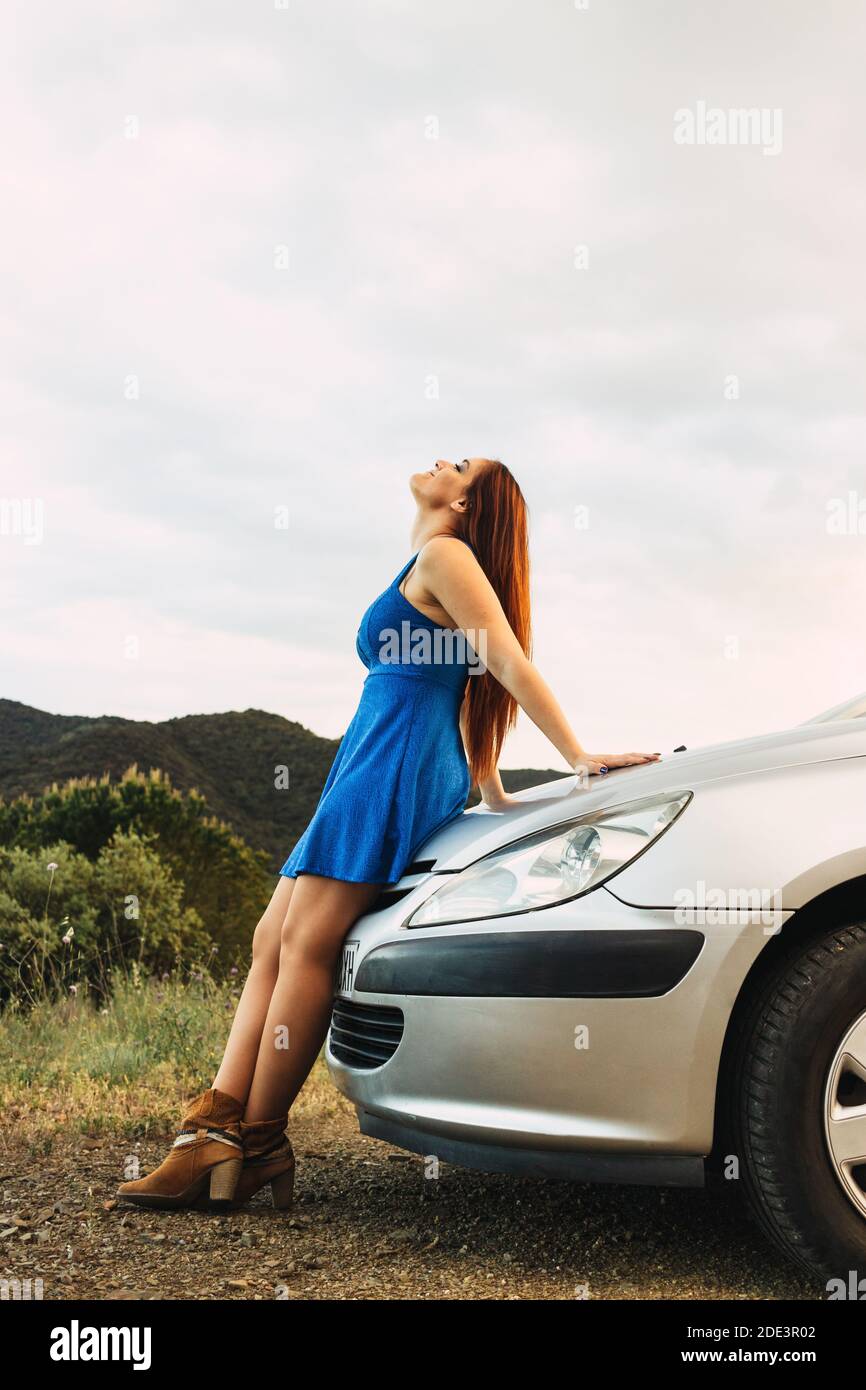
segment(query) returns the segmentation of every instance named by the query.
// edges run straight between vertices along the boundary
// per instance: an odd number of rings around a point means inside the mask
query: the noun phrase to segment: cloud
[[[584,740],[609,747],[709,741],[793,722],[863,687],[853,596],[862,589],[866,536],[827,534],[828,500],[864,494],[863,307],[857,294],[866,218],[859,169],[864,99],[853,15],[778,1],[694,13],[630,3],[611,6],[367,3],[246,10],[224,3],[128,9],[91,0],[68,14],[21,10],[15,52],[5,45],[0,115],[15,136],[5,155],[3,249],[7,275],[0,317],[10,347],[2,379],[3,495],[43,499],[47,531],[40,547],[0,535],[4,598],[16,605],[4,648],[4,694],[58,711],[162,717],[204,709],[269,707],[333,736],[349,723],[362,675],[353,643],[360,612],[409,557],[409,473],[439,457],[494,453],[511,463],[532,506],[537,660]],[[675,145],[674,111],[697,103],[784,109],[783,152]],[[560,765],[554,750],[522,719],[505,762]],[[142,636],[137,664],[117,654],[127,632]],[[576,507],[588,508],[588,530],[575,527]]]

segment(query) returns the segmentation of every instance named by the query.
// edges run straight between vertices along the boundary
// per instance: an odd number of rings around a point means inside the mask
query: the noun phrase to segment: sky
[[[863,382],[866,363],[863,5],[769,0],[698,6],[688,0],[440,1],[97,3],[4,8],[0,100],[4,128],[0,388],[0,596],[4,613],[0,695],[56,712],[154,720],[200,712],[265,708],[335,738],[350,722],[365,674],[353,647],[360,614],[408,561],[413,508],[407,479],[439,458],[500,457],[512,468],[530,505],[535,661],[589,751],[669,751],[788,727],[865,689],[866,478]],[[522,715],[502,765],[564,767],[561,757]],[[729,112],[757,110],[745,127]]]

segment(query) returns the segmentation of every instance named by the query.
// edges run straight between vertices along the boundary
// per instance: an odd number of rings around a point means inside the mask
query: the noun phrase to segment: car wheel
[[[745,1012],[733,1054],[731,1130],[745,1190],[759,1222],[771,1239],[799,1264],[826,1279],[841,1279],[866,1292],[866,923],[837,927],[808,942],[802,942],[778,960]]]

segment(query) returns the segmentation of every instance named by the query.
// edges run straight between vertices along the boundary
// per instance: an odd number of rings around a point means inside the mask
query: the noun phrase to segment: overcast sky
[[[337,737],[352,717],[364,673],[353,648],[360,613],[410,557],[408,475],[442,457],[499,456],[511,466],[530,504],[536,660],[589,750],[670,750],[787,726],[864,689],[866,246],[864,6],[800,0],[588,0],[313,3],[79,2],[69,7],[7,6],[0,87],[3,126],[2,439],[2,695],[57,712],[148,718],[261,707]],[[760,108],[773,141],[680,144],[677,123],[711,109]],[[523,716],[503,764],[562,766],[562,760]]]

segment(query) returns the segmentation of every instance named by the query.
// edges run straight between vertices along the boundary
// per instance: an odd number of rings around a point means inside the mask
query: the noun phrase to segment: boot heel
[[[271,1180],[271,1187],[272,1201],[274,1209],[286,1210],[292,1207],[293,1199],[294,1175],[294,1167],[291,1167]]]
[[[230,1159],[220,1163],[212,1169],[210,1176],[209,1196],[211,1203],[225,1204],[232,1201],[241,1174],[242,1166],[242,1158]]]

